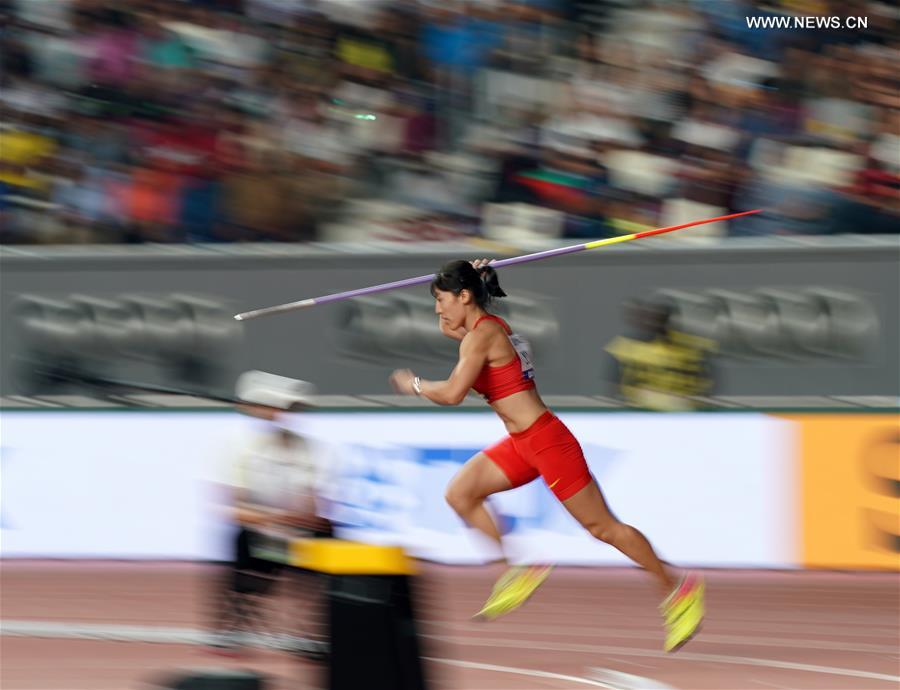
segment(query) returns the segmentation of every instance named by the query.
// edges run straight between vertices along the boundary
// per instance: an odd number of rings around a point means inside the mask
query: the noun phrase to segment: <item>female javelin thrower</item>
[[[566,426],[547,408],[536,391],[528,344],[501,319],[487,312],[492,298],[505,296],[489,260],[448,262],[430,283],[441,333],[460,342],[459,360],[446,381],[425,381],[407,369],[393,371],[389,381],[398,393],[422,396],[439,405],[459,405],[471,388],[484,397],[503,422],[510,435],[468,460],[450,483],[445,496],[450,505],[465,522],[484,533],[502,548],[501,533],[484,504],[490,495],[524,485],[541,476],[563,506],[592,536],[613,546],[655,576],[665,598],[660,606],[667,630],[665,649],[674,652],[696,633],[704,614],[704,585],[700,578],[690,574],[677,583],[640,530],[618,521],[607,506],[599,487],[588,470],[580,445]],[[498,581],[478,617],[492,619],[513,610],[525,602],[549,574],[550,567],[510,568]]]

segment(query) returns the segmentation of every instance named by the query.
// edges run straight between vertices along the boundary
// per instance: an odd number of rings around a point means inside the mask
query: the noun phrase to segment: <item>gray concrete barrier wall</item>
[[[3,248],[0,258],[3,328],[0,337],[0,387],[4,395],[18,393],[34,355],[64,361],[84,352],[94,368],[115,376],[174,386],[191,381],[184,367],[214,364],[206,373],[218,390],[226,392],[239,372],[253,367],[314,381],[322,393],[357,395],[388,393],[387,376],[393,367],[409,366],[425,377],[445,377],[454,362],[454,343],[439,336],[427,285],[237,324],[227,318],[240,311],[433,272],[447,259],[486,255],[470,245],[419,247],[396,245],[345,247],[234,245],[216,247]],[[540,390],[551,395],[608,395],[611,359],[604,346],[626,331],[622,303],[636,298],[670,302],[682,327],[719,342],[715,366],[718,395],[898,395],[900,271],[897,238],[830,237],[733,240],[710,248],[653,240],[557,258],[500,270],[501,283],[511,297],[499,309],[533,344]]]

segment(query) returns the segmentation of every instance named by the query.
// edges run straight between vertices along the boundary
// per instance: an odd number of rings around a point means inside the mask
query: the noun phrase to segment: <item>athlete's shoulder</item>
[[[477,328],[473,329],[474,330],[484,329],[494,333],[498,332],[509,333],[511,330],[509,324],[501,317],[494,315],[490,315],[483,317],[477,322]]]
[[[495,335],[496,330],[499,326],[496,324],[485,322],[481,322],[477,327],[470,330],[465,334],[463,341],[466,342],[479,342],[491,339]]]
[[[461,351],[486,350],[493,344],[503,331],[501,326],[493,322],[482,322],[478,327],[468,331],[462,340],[460,347]]]

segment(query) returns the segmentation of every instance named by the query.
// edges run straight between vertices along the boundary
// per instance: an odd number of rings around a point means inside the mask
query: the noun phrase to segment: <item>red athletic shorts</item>
[[[592,479],[581,448],[577,440],[567,427],[551,412],[547,411],[524,432],[514,433],[483,451],[503,471],[514,487],[523,486],[541,475],[547,485],[561,502],[570,498],[587,485]]]

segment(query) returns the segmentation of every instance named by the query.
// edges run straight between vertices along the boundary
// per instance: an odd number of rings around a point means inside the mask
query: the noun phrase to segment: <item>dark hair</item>
[[[500,288],[498,277],[495,269],[488,265],[476,270],[469,261],[457,260],[445,264],[435,276],[430,285],[431,294],[435,296],[435,290],[450,292],[458,296],[464,288],[470,291],[477,305],[483,308],[489,306],[493,298],[505,297],[506,293]]]

